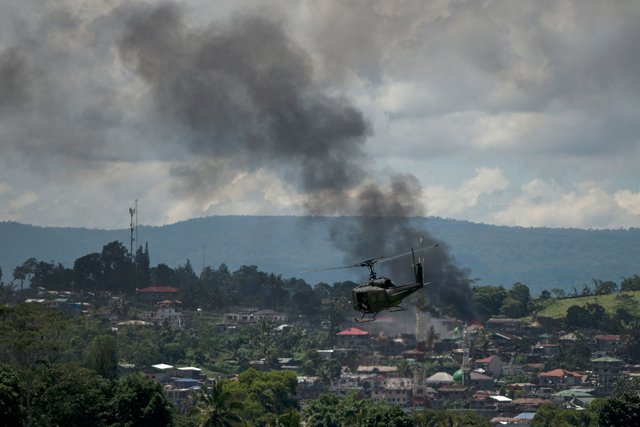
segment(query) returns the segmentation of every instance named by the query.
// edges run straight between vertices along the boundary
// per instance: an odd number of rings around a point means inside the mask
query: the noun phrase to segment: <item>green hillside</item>
[[[542,311],[538,313],[538,316],[556,318],[565,318],[568,307],[575,306],[584,306],[590,303],[596,303],[605,308],[607,314],[613,314],[617,308],[625,308],[635,315],[640,317],[640,291],[633,291],[629,292],[623,292],[604,295],[599,295],[562,299],[556,301]],[[632,300],[627,297],[633,298]]]

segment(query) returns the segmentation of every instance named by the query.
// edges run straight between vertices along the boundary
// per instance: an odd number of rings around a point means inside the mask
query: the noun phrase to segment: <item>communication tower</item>
[[[130,258],[133,262],[134,256],[134,245],[138,238],[138,230],[137,232],[138,224],[138,214],[137,199],[135,199],[135,208],[129,208],[130,218]]]

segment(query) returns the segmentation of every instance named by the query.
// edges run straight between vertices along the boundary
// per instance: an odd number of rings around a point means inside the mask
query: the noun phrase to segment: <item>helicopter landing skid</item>
[[[359,323],[364,323],[374,321],[380,312],[375,312],[374,314],[373,312],[373,317],[369,319],[365,319],[366,314],[372,314],[370,313],[363,313],[363,314],[360,319],[355,318],[354,321],[358,322]],[[406,311],[406,308],[405,308],[401,306],[392,306],[394,307],[390,307],[387,311],[389,312],[393,312]]]
[[[360,319],[354,318],[354,321],[358,323],[365,323],[375,321],[376,317],[379,313],[380,312],[375,312],[371,318],[369,319],[365,319],[365,316],[368,314],[372,314],[370,313],[363,313],[362,317]]]

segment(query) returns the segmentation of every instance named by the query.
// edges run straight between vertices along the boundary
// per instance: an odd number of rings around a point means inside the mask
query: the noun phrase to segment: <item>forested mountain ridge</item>
[[[458,265],[471,271],[470,278],[480,278],[479,284],[510,285],[519,281],[528,284],[533,292],[553,288],[562,288],[569,291],[595,279],[616,281],[640,272],[640,230],[593,230],[505,227],[430,217],[412,219],[413,225],[447,244]],[[360,271],[349,270],[301,275],[301,271],[311,268],[337,266],[360,261],[347,259],[330,241],[328,231],[333,223],[348,220],[348,218],[310,218],[274,216],[217,216],[190,220],[161,227],[142,226],[138,227],[139,244],[148,243],[152,265],[164,263],[172,267],[184,264],[188,258],[198,272],[205,265],[217,266],[225,262],[232,270],[242,265],[257,265],[262,271],[303,278],[310,283],[360,279]],[[0,266],[4,272],[3,281],[10,280],[13,268],[30,258],[72,266],[75,259],[92,252],[99,252],[105,244],[117,240],[129,247],[129,229],[99,230],[75,228],[40,227],[4,221],[0,226]],[[373,247],[371,257],[381,255]]]

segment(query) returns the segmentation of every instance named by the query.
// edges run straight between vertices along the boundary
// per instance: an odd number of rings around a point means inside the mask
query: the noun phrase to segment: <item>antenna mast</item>
[[[133,246],[134,248],[134,243],[137,237],[137,198],[136,200],[136,204],[134,208],[129,208],[130,220],[130,260],[133,261],[134,257]],[[134,230],[136,231],[136,235],[134,237]],[[134,215],[135,217],[135,223],[134,220]]]
[[[139,242],[138,237],[138,201],[136,197],[135,202],[135,241],[136,243]]]

